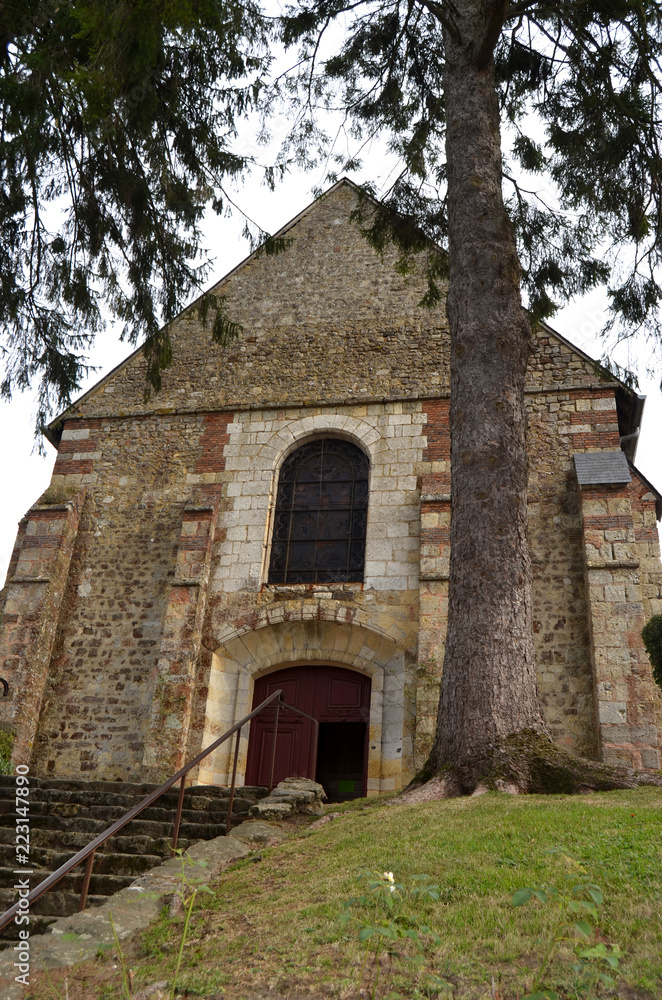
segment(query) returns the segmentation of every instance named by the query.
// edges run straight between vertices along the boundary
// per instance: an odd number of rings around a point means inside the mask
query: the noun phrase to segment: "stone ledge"
[[[586,564],[587,570],[616,569],[636,569],[640,568],[640,562],[637,560],[587,560]]]
[[[59,502],[51,504],[39,503],[30,508],[28,512],[25,516],[29,519],[29,516],[34,513],[58,511],[70,513],[74,503],[74,498],[72,498],[63,502]]]
[[[311,584],[307,583],[293,584],[281,584],[265,583],[260,587],[264,592],[273,594],[277,596],[285,596],[289,594],[297,598],[308,595],[312,599],[317,598],[321,595],[325,598],[332,598],[341,591],[347,594],[360,593],[364,588],[364,583],[360,582],[353,583],[341,582],[337,584]]]
[[[211,403],[204,406],[176,407],[155,407],[151,409],[128,408],[110,412],[100,410],[97,418],[106,420],[147,419],[160,415],[205,415],[219,413],[234,413],[238,415],[255,411],[282,409],[288,410],[318,407],[324,410],[334,410],[340,406],[382,405],[392,403],[423,403],[450,399],[450,389],[440,386],[438,391],[429,395],[417,392],[409,394],[400,392],[386,395],[374,393],[338,396],[295,398],[284,401],[263,400],[253,403],[243,399],[231,401],[221,405]],[[618,388],[621,383],[604,381],[597,384],[585,382],[574,383],[552,383],[539,386],[532,384],[525,387],[525,396],[586,391],[604,394],[606,390]],[[77,410],[77,404],[73,404],[72,409],[63,413],[60,418],[71,422],[90,419]],[[102,385],[103,379],[95,388]]]
[[[247,844],[266,846],[282,841],[287,836],[280,826],[270,823],[257,820],[247,820],[236,827],[230,832],[229,836]]]

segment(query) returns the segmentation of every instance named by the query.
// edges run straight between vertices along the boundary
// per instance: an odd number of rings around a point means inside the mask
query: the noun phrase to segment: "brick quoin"
[[[651,495],[651,489],[649,485],[643,481],[633,472],[633,478],[628,490],[633,509],[644,512],[655,511],[655,499]],[[648,495],[648,500],[644,498]]]
[[[604,431],[600,432],[573,434],[573,445],[576,450],[591,448],[601,450],[615,450],[620,448],[620,439],[618,431]]]
[[[450,459],[450,439],[449,416],[450,400],[437,400],[426,402],[427,418],[427,426],[425,430],[427,438],[427,448],[423,453],[423,461],[441,461]]]
[[[195,473],[216,472],[223,471],[225,467],[224,449],[229,440],[226,427],[234,420],[234,413],[223,412],[205,415],[203,419],[203,431],[201,437],[201,452],[195,468]]]
[[[582,495],[592,499],[600,499],[598,500],[612,499],[629,498],[628,484],[609,484],[608,486],[600,485],[587,485],[582,487]]]
[[[180,539],[179,546],[179,551],[205,551],[209,543],[206,536],[196,537],[190,537],[184,536]]]
[[[568,398],[573,400],[578,399],[605,399],[614,400],[614,391],[613,387],[601,387],[589,388],[571,389],[564,391],[564,395],[567,394]],[[615,408],[613,412],[615,413]]]
[[[633,472],[633,478],[629,486],[629,492],[632,509],[638,516],[635,520],[635,540],[643,542],[651,542],[655,544],[658,540],[656,520],[656,503],[655,498],[651,496],[650,486],[644,482]],[[648,499],[644,499],[647,495]]]
[[[573,412],[569,414],[571,424],[582,425],[617,425],[617,415],[615,410],[583,410],[585,411]]]
[[[191,510],[184,510],[182,517],[183,522],[197,522],[195,523],[209,522],[213,519],[214,513],[211,509],[207,511]]]
[[[437,493],[448,494],[450,491],[450,475],[447,473],[432,473],[421,476],[421,489],[423,493]],[[431,510],[437,508],[430,508]]]
[[[446,528],[433,528],[431,529],[422,529],[421,534],[421,544],[436,544],[442,546],[450,543],[450,530]]]
[[[58,455],[64,455],[72,453],[85,453],[97,451],[97,440],[92,438],[85,438],[83,439],[70,439],[62,440],[58,447]]]
[[[584,522],[587,528],[607,530],[622,527],[626,528],[632,526],[632,517],[629,515],[589,515],[584,518]]]
[[[97,418],[92,419],[70,420],[65,421],[63,431],[63,437],[58,446],[58,453],[53,471],[53,476],[64,475],[86,475],[93,472],[94,463],[92,458],[76,459],[71,459],[69,455],[76,454],[82,455],[97,451],[97,440],[92,438],[70,439],[64,437],[65,431],[96,430],[102,428],[102,420]]]
[[[93,471],[93,460],[89,459],[81,460],[62,460],[58,457],[54,466],[53,475],[88,474]]]

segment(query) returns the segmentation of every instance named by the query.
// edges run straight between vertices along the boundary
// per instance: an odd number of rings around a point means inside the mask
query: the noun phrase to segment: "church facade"
[[[447,609],[450,516],[449,349],[445,313],[421,307],[421,283],[396,271],[392,254],[380,259],[350,220],[357,192],[343,180],[284,228],[285,249],[273,256],[254,254],[217,285],[226,313],[243,331],[228,347],[217,346],[192,306],[172,325],[173,363],[164,373],[162,390],[146,402],[144,358],[139,350],[72,405],[47,431],[58,453],[50,487],[22,519],[5,587],[0,672],[10,683],[10,696],[0,700],[0,725],[15,734],[14,757],[37,774],[135,780],[164,779],[276,689],[320,723],[317,753],[305,718],[283,715],[278,746],[278,770],[322,779],[334,798],[400,789],[424,762],[434,731]],[[557,742],[590,757],[628,766],[660,768],[662,707],[639,633],[647,618],[662,611],[662,575],[656,521],[662,514],[662,498],[633,465],[643,400],[544,325],[535,336],[527,383],[530,464],[529,535],[534,577],[534,636],[539,688],[549,730]],[[239,754],[240,781],[263,784],[270,743],[269,720],[245,728]],[[225,784],[229,780],[232,746],[227,742],[200,767],[198,782]]]

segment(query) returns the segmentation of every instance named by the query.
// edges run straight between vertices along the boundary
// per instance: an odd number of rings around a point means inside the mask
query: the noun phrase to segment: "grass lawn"
[[[599,984],[590,996],[654,1000],[662,997],[662,793],[659,789],[555,797],[490,795],[391,808],[381,799],[350,803],[339,818],[317,829],[300,828],[286,842],[234,865],[214,884],[215,896],[199,895],[180,979],[182,996],[241,1000],[370,997],[378,973],[375,998],[492,998],[514,1000],[527,992],[548,944],[556,914],[552,906],[533,902],[515,909],[511,897],[519,887],[565,883],[569,862],[547,850],[561,845],[587,871],[576,880],[596,882],[605,894],[598,921],[598,942],[619,946],[623,953],[614,988]],[[396,880],[406,882],[414,875],[429,875],[439,888],[438,901],[397,903],[400,914],[422,920],[439,935],[437,944],[429,937],[421,963],[382,954],[377,963],[370,952],[359,984],[366,946],[358,943],[358,931],[373,918],[364,906],[344,907],[345,901],[366,891],[365,871],[392,871]],[[170,919],[165,912],[161,919],[125,950],[136,993],[148,984],[170,980],[181,936],[182,918]],[[117,958],[109,955],[66,972],[69,1000],[114,1000],[123,996]],[[588,995],[572,970],[574,940],[556,948],[544,985],[568,1000]],[[65,999],[63,970],[33,977],[31,1000]],[[410,957],[416,951],[411,941],[399,949]]]

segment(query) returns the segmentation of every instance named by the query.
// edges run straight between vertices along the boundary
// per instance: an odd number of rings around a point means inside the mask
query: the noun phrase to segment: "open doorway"
[[[317,758],[316,781],[323,785],[329,802],[339,802],[365,795],[365,768],[367,745],[367,726],[365,722],[321,722],[319,730],[319,738]]]
[[[336,802],[367,795],[367,752],[371,683],[369,678],[355,671],[335,666],[314,664],[287,668],[261,678],[256,682],[253,704],[254,708],[280,687],[284,692],[285,701],[319,721],[319,741],[316,755],[314,744],[314,726],[309,720],[283,709],[279,715],[274,774],[275,784],[287,777],[309,777],[323,784],[329,801]],[[248,785],[269,785],[273,740],[274,712],[267,710],[251,722],[246,779]]]

